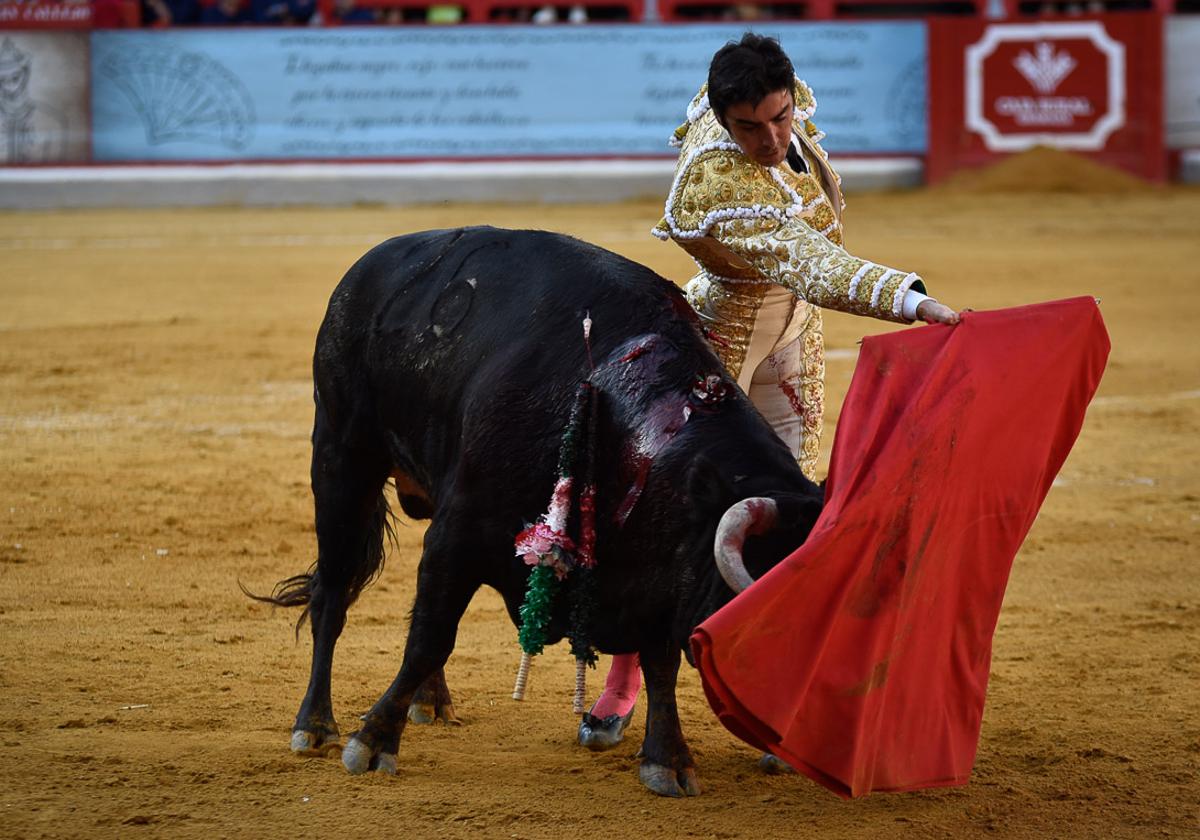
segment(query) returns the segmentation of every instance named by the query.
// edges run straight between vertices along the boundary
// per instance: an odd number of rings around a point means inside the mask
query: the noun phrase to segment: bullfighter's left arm
[[[925,286],[919,276],[854,256],[840,246],[840,227],[829,203],[813,178],[788,181],[776,170],[752,163],[733,143],[717,140],[689,151],[681,163],[666,206],[664,217],[652,232],[661,238],[674,240],[694,257],[710,278],[721,283],[768,283],[783,286],[800,298],[821,307],[893,321],[911,322]]]
[[[740,263],[751,269],[760,280],[783,286],[800,298],[820,307],[893,321],[908,322],[914,320],[916,306],[924,299],[925,285],[917,274],[889,267],[853,255],[798,217],[778,221],[764,219],[727,221],[715,224],[708,235],[732,256],[731,267]]]

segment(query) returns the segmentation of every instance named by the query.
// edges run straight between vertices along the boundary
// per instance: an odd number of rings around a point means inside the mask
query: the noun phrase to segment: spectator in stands
[[[171,26],[195,24],[200,20],[200,6],[198,0],[142,0],[142,21],[144,26],[155,28],[161,28]]]
[[[427,8],[426,15],[426,23],[433,25],[450,25],[462,23],[463,18],[463,8],[457,5],[447,4],[435,4]]]
[[[535,24],[551,24],[560,22],[560,10],[553,5],[545,5],[535,11],[530,21]],[[588,23],[589,17],[586,7],[580,4],[574,4],[566,10],[566,21],[573,24]]]
[[[489,19],[493,22],[518,23],[530,23],[534,9],[533,11],[530,6],[519,6],[510,8],[492,8]]]
[[[250,21],[248,5],[244,0],[214,0],[216,1],[203,7],[200,16],[200,23],[206,25],[233,25],[246,23]]]
[[[141,26],[142,10],[136,2],[125,2],[125,0],[92,0],[92,28],[97,29],[108,29],[130,27]]]
[[[379,21],[374,9],[358,7],[353,0],[334,0],[331,16],[332,20],[337,23],[349,25],[375,24]]]
[[[756,3],[748,2],[738,2],[728,8],[724,15],[724,19],[739,21],[758,21],[768,16],[768,9],[765,7]]]
[[[810,120],[817,105],[811,89],[795,76],[792,64],[776,40],[749,33],[718,51],[710,64],[708,80],[687,108],[687,121],[677,129],[672,142],[681,149],[664,217],[652,232],[661,239],[675,241],[695,259],[701,271],[684,287],[688,301],[700,315],[725,366],[795,456],[803,472],[815,481],[824,403],[823,307],[898,322],[958,323],[959,314],[925,295],[923,281],[915,274],[854,257],[842,248],[842,194],[839,180],[819,142],[824,136]],[[614,657],[604,692],[579,724],[579,742],[591,749],[605,749],[620,743],[641,685],[637,654]],[[773,772],[788,769],[776,758],[764,755],[763,768]]]
[[[252,23],[259,25],[281,25],[288,21],[288,3],[284,0],[250,0],[248,14]]]
[[[250,18],[253,23],[263,25],[295,25],[308,23],[315,10],[315,0],[250,0],[249,13]]]
[[[316,12],[316,0],[288,0],[289,14],[289,23],[301,25],[307,25],[311,20]]]

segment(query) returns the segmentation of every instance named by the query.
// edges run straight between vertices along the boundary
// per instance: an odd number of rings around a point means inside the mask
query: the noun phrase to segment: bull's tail
[[[309,615],[311,599],[317,573],[315,564],[306,572],[289,577],[277,582],[270,595],[262,595],[252,592],[239,580],[238,585],[244,595],[256,601],[282,607],[291,607],[304,606],[303,610],[295,625],[295,631],[298,637],[299,632]]]
[[[366,529],[362,553],[356,558],[351,558],[352,566],[338,571],[349,572],[340,589],[343,600],[344,609],[348,609],[363,590],[377,579],[382,572],[385,562],[387,544],[395,545],[395,517],[388,504],[386,496],[381,493]],[[309,617],[313,592],[322,582],[319,565],[315,562],[306,572],[288,577],[278,582],[270,595],[259,595],[250,591],[239,581],[238,585],[246,596],[256,601],[282,607],[304,607],[294,627],[297,635]]]

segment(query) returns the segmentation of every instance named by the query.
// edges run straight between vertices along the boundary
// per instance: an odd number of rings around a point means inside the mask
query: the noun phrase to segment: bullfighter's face
[[[779,165],[785,159],[791,139],[794,103],[791,90],[782,89],[769,94],[757,103],[741,102],[726,107],[722,124],[729,132],[734,141],[745,154],[763,166],[771,167]]]

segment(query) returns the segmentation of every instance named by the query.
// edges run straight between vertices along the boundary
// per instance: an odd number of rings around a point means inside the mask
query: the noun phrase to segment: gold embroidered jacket
[[[793,129],[810,172],[797,174],[787,164],[766,168],[741,152],[708,105],[706,86],[692,99],[687,122],[674,132],[681,153],[662,219],[652,231],[658,238],[675,240],[696,260],[702,272],[687,287],[688,299],[699,312],[715,315],[718,351],[735,378],[739,377],[756,311],[769,285],[783,286],[806,303],[850,313],[903,322],[902,301],[907,290],[925,291],[919,276],[852,256],[841,247],[843,203],[839,180],[818,141],[824,136],[810,120],[816,105],[812,91],[801,80],[795,80]]]

